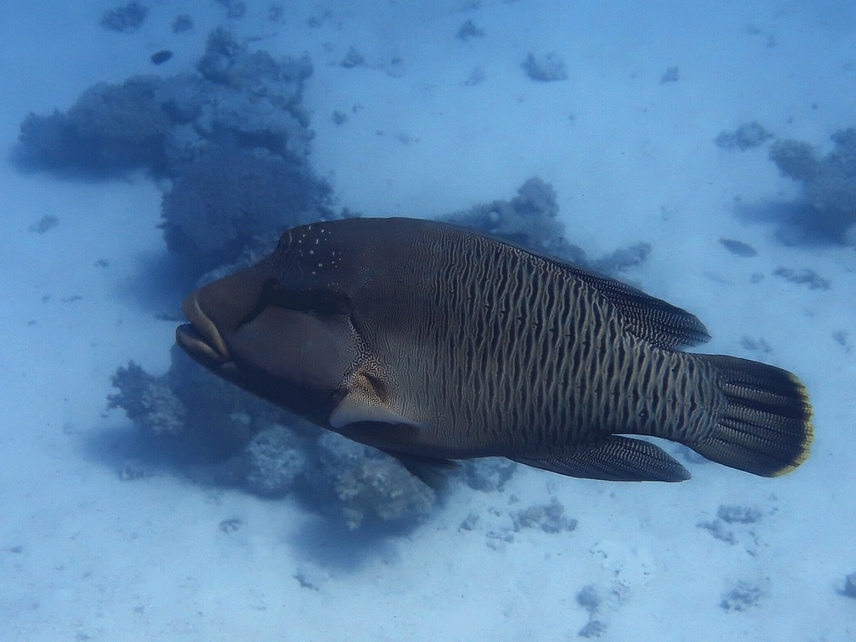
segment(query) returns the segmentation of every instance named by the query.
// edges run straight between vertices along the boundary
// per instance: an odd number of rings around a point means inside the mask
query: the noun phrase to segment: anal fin
[[[555,458],[510,458],[517,462],[568,476],[610,481],[652,481],[675,482],[690,479],[690,472],[676,460],[659,447],[647,441],[617,436],[612,436],[605,440],[588,447],[583,447]]]

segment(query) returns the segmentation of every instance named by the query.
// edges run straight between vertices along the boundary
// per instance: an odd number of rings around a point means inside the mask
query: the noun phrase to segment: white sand
[[[767,159],[765,149],[728,153],[711,142],[719,131],[756,119],[779,135],[825,144],[834,130],[855,125],[856,7],[852,2],[780,3],[489,1],[467,12],[467,2],[319,2],[289,2],[284,24],[266,21],[268,2],[255,2],[234,28],[277,55],[308,53],[316,66],[304,99],[313,114],[315,168],[333,182],[340,204],[368,214],[427,216],[513,195],[523,180],[536,174],[556,186],[570,238],[595,256],[643,240],[655,248],[646,265],[626,275],[653,293],[698,313],[715,336],[707,350],[759,358],[798,372],[812,392],[817,436],[811,459],[795,473],[777,480],[760,479],[715,465],[690,464],[695,479],[681,485],[621,485],[571,479],[521,467],[502,494],[458,488],[432,518],[407,536],[382,538],[340,531],[289,500],[263,501],[244,493],[200,487],[170,474],[122,482],[116,471],[127,456],[142,457],[135,430],[121,413],[104,411],[111,372],[131,358],[156,374],[166,369],[174,324],[155,319],[164,271],[150,273],[166,254],[158,229],[160,191],[148,178],[89,183],[19,173],[7,163],[0,165],[0,320],[0,640],[573,640],[590,618],[576,597],[586,585],[598,586],[605,640],[844,640],[856,637],[856,602],[835,592],[856,568],[854,432],[856,257],[851,249],[783,247],[768,224],[744,224],[732,214],[735,196],[750,204],[790,198],[799,192]],[[117,82],[136,73],[172,74],[193,68],[209,29],[225,20],[225,9],[212,3],[153,0],[147,24],[136,34],[106,33],[97,22],[111,2],[6,2],[0,4],[0,148],[10,150],[25,113],[67,109],[83,90],[97,81]],[[524,528],[508,542],[491,536],[511,527],[510,511],[550,501],[555,496],[580,523],[576,531],[554,534]],[[569,80],[536,84],[519,67],[529,51],[556,51],[569,63]],[[728,525],[736,543],[722,542],[697,523],[714,520],[721,504],[759,507],[764,516],[757,523]],[[771,275],[778,266],[813,269],[833,283],[830,290],[810,290]],[[724,611],[719,602],[740,581],[763,593],[746,611]],[[760,250],[756,258],[736,258],[717,243],[719,237],[739,238]],[[344,69],[336,64],[353,45],[377,68]],[[487,35],[464,43],[453,36],[468,17]],[[194,15],[195,31],[173,35],[170,22],[182,11]],[[59,217],[59,225],[41,236],[28,228],[47,213]],[[147,57],[162,47],[176,52],[172,61],[155,69]],[[750,352],[740,345],[743,336],[769,343],[770,353]],[[381,69],[396,55],[402,58],[405,75],[394,78]],[[660,76],[672,64],[680,67],[680,81],[660,85]],[[243,520],[238,532],[224,534],[217,525],[226,517]],[[462,85],[477,66],[486,74],[481,85]],[[458,530],[470,512],[480,516],[475,530]],[[334,109],[349,113],[347,124],[332,124]],[[849,349],[832,339],[836,331],[849,332]],[[307,28],[306,19],[327,12],[319,28]]]

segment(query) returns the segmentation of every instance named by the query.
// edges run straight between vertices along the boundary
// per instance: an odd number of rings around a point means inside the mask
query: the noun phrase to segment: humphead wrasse
[[[177,342],[197,361],[224,378],[319,425],[395,456],[410,470],[426,480],[433,465],[448,465],[450,459],[498,456],[573,477],[621,481],[681,481],[691,477],[685,467],[653,442],[633,436],[651,436],[678,442],[716,462],[761,476],[776,476],[792,470],[806,459],[812,439],[811,410],[805,389],[795,375],[775,367],[737,357],[683,353],[681,348],[709,340],[706,328],[694,315],[616,280],[456,227],[424,219],[340,219],[287,230],[274,253],[254,266],[199,288],[184,300],[183,309],[190,322],[177,328]]]

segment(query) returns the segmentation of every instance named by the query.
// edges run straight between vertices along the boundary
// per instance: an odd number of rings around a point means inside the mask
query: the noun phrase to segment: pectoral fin
[[[613,481],[653,481],[676,482],[690,479],[690,473],[677,461],[657,446],[647,441],[616,436],[612,436],[608,439],[590,447],[574,451],[556,458],[511,458],[515,461],[546,470],[574,477]]]
[[[391,409],[380,400],[371,396],[361,390],[347,393],[331,414],[329,418],[330,425],[336,429],[340,429],[350,424],[369,422],[392,424],[400,424],[417,425],[405,417]]]
[[[352,424],[374,423],[409,426],[418,429],[424,429],[426,425],[406,416],[395,407],[387,376],[383,367],[375,361],[369,359],[344,381],[345,395],[332,411],[329,417],[330,426],[338,431]]]

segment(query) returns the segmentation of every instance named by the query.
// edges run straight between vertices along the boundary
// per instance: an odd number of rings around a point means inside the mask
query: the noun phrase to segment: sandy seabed
[[[777,135],[828,147],[831,132],[856,124],[856,12],[850,3],[537,2],[294,2],[274,21],[267,2],[249,1],[244,17],[228,19],[225,3],[147,2],[149,17],[136,33],[106,31],[98,22],[109,3],[9,2],[0,6],[1,148],[11,151],[24,115],[66,109],[86,87],[142,73],[172,74],[192,69],[210,29],[222,23],[276,55],[308,53],[316,67],[303,99],[312,115],[314,168],[332,183],[339,204],[372,215],[430,216],[513,195],[523,180],[536,175],[555,186],[570,239],[595,255],[642,240],[654,247],[648,262],[626,275],[651,293],[697,313],[715,337],[703,350],[761,359],[797,372],[809,388],[815,409],[816,438],[811,458],[793,474],[771,481],[694,461],[692,481],[682,484],[609,484],[520,469],[500,493],[456,488],[429,520],[403,536],[344,531],[288,499],[264,501],[243,492],[195,485],[164,464],[162,474],[128,482],[118,472],[127,457],[152,457],[125,416],[105,410],[112,371],[132,359],[154,373],[167,369],[175,322],[159,321],[155,301],[172,288],[146,269],[163,258],[159,186],[141,173],[111,181],[74,181],[0,165],[0,297],[4,332],[0,353],[0,639],[19,640],[574,640],[582,634],[606,640],[848,640],[856,636],[856,602],[841,593],[846,575],[856,572],[856,479],[854,426],[856,255],[851,247],[783,245],[771,223],[749,223],[735,215],[735,202],[758,204],[795,199],[800,187],[780,175],[763,148],[734,153],[713,145],[717,133],[755,119]],[[545,503],[555,496],[579,525],[571,532],[508,531],[513,506]],[[567,62],[567,80],[535,83],[520,67],[528,52],[556,52]],[[829,289],[811,289],[774,276],[778,267],[813,270],[831,283]],[[735,256],[718,241],[735,238],[759,250],[754,258]],[[364,54],[367,65],[348,69],[338,64],[352,46]],[[454,36],[467,18],[484,31],[484,37],[462,40]],[[181,12],[194,16],[194,30],[178,35],[169,27]],[[752,521],[722,519],[721,506],[741,507]],[[148,56],[167,47],[175,53],[169,63],[153,68]],[[41,235],[31,228],[46,215],[59,223]],[[677,82],[660,82],[671,66],[680,68]],[[334,123],[335,109],[350,114],[345,124]],[[241,521],[237,531],[220,527],[229,519]],[[466,83],[478,67],[484,80]],[[474,513],[475,528],[459,528]]]

